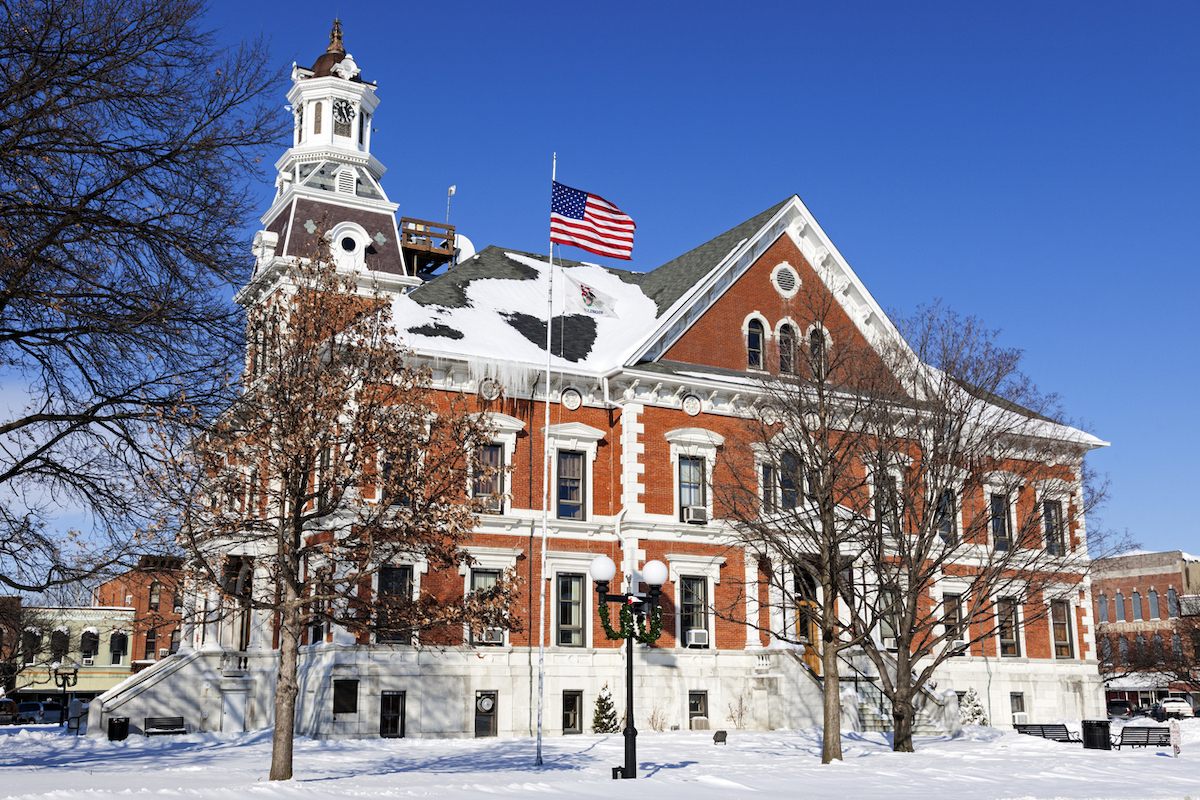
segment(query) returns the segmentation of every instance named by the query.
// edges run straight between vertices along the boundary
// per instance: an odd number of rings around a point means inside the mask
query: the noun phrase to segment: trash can
[[[111,741],[120,741],[124,740],[128,737],[129,729],[129,717],[109,717],[108,722],[108,739]]]
[[[1082,720],[1082,732],[1083,748],[1088,749],[1111,750],[1110,729],[1110,722],[1106,720]]]

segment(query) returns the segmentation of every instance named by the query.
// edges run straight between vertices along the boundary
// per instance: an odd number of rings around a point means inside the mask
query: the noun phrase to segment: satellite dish
[[[456,263],[461,263],[471,258],[476,254],[476,250],[472,242],[465,236],[459,233],[455,233],[455,245]]]

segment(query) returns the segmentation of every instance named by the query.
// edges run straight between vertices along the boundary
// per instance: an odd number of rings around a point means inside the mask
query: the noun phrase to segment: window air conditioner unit
[[[1028,724],[1028,714],[1025,712],[1016,712],[1012,714],[1012,719],[1013,725],[1022,724]]]
[[[969,643],[965,640],[952,640],[950,647],[952,651],[965,653]]]
[[[82,657],[82,666],[94,666],[94,657]]]
[[[897,650],[897,644],[895,638],[882,638],[882,644],[885,650]]]
[[[170,656],[170,648],[158,648],[158,658],[164,658]]]
[[[707,646],[709,642],[708,637],[708,631],[704,629],[690,629],[686,631],[686,643],[688,647],[697,646]]]
[[[487,644],[495,644],[502,645],[504,642],[504,630],[499,628],[486,628],[483,633],[483,642]]]
[[[685,523],[692,524],[706,524],[708,520],[707,513],[707,508],[703,506],[686,506],[684,509],[683,518]]]

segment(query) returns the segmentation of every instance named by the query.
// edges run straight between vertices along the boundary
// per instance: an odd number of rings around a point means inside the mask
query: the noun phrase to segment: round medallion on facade
[[[786,262],[781,262],[772,271],[770,279],[774,287],[781,297],[789,299],[795,296],[801,285],[801,280],[795,269]]]
[[[485,378],[479,385],[478,392],[484,399],[490,401],[498,399],[503,391],[503,387],[499,382],[492,378]]]
[[[580,393],[572,388],[564,390],[561,394],[560,399],[561,404],[569,410],[574,411],[580,408],[582,404],[582,398]]]
[[[693,417],[698,415],[702,409],[702,404],[699,398],[694,395],[687,395],[683,400],[682,407],[686,414]]]

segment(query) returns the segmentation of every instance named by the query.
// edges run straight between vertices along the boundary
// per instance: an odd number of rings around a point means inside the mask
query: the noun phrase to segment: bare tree
[[[255,201],[247,187],[259,184],[260,155],[276,145],[290,122],[273,103],[277,79],[261,42],[223,50],[203,27],[204,4],[190,0],[0,0],[5,13],[0,24],[0,221],[0,362],[7,391],[0,424],[0,584],[15,591],[37,591],[77,580],[125,555],[146,494],[133,487],[153,456],[147,431],[157,412],[186,399],[202,410],[227,401],[225,375],[234,363],[241,324],[228,297],[231,285],[243,283],[249,267],[241,232]],[[63,509],[79,513],[64,524]],[[55,531],[60,524],[75,527],[72,533]]]
[[[773,349],[751,340],[747,345],[757,367],[772,374],[760,383],[760,397],[739,440],[727,439],[728,482],[716,488],[740,543],[760,562],[759,579],[767,587],[767,619],[749,620],[751,625],[804,649],[804,664],[824,687],[822,763],[841,759],[841,705],[839,677],[842,652],[859,644],[847,618],[839,612],[836,598],[849,594],[850,555],[862,536],[860,521],[847,513],[864,489],[864,427],[878,390],[861,380],[876,373],[867,366],[874,355],[830,293],[819,291],[801,291],[788,309],[792,318],[814,323],[806,334],[794,327],[782,328]]]
[[[280,663],[275,699],[275,730],[270,779],[285,780],[292,776],[292,740],[295,722],[298,656],[303,637],[332,622],[354,632],[361,640],[411,644],[422,631],[426,641],[461,641],[463,626],[512,628],[517,622],[509,613],[516,579],[508,574],[487,590],[456,596],[436,595],[424,587],[419,598],[390,565],[423,562],[434,572],[473,563],[463,546],[487,497],[468,497],[469,480],[487,484],[487,468],[472,458],[492,435],[486,413],[469,413],[462,398],[449,398],[429,388],[429,373],[410,364],[406,352],[397,345],[387,300],[320,258],[282,266],[273,276],[273,293],[250,311],[251,346],[244,393],[193,445],[163,486],[178,502],[182,535],[200,580],[223,594],[226,610],[237,615],[244,636],[250,610],[263,611],[276,622]]]
[[[916,696],[942,663],[969,649],[983,655],[1024,656],[1020,630],[1050,619],[1055,655],[1071,657],[1075,646],[1073,607],[1092,556],[1101,545],[1095,530],[1089,539],[1084,516],[1103,499],[1105,487],[1084,465],[1085,452],[1103,443],[1064,422],[1054,396],[1042,395],[1020,369],[1020,352],[999,346],[997,332],[933,305],[902,321],[896,338],[879,343],[879,368],[906,390],[901,396],[877,396],[862,431],[869,491],[856,496],[849,510],[856,520],[868,520],[853,551],[864,579],[847,585],[853,590],[842,598],[858,638],[879,673],[881,689],[891,702],[895,751],[911,751]]]
[[[1018,647],[1015,624],[1065,613],[1089,562],[1082,518],[1104,493],[1083,466],[1083,452],[1100,442],[1059,421],[1054,398],[1041,396],[1019,370],[1019,353],[999,347],[995,333],[936,307],[924,309],[889,335],[867,342],[827,293],[813,292],[793,300],[791,316],[813,323],[806,341],[780,334],[777,353],[765,354],[772,376],[761,382],[762,399],[746,428],[740,465],[733,465],[727,503],[741,542],[759,556],[773,619],[757,623],[776,637],[819,652],[825,695],[825,761],[838,757],[838,661],[851,648],[872,660],[892,709],[895,750],[911,751],[916,697],[941,663],[967,648]]]

